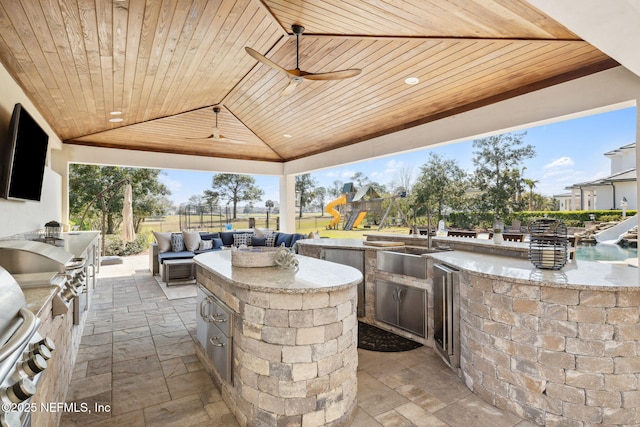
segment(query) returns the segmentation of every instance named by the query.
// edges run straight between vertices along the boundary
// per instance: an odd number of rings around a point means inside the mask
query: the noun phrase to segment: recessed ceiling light
[[[109,119],[109,123],[110,122],[114,123],[121,122],[125,119],[121,118],[117,117],[118,118],[113,118]]]
[[[112,115],[120,115],[123,113],[120,111],[113,111],[108,114]]]
[[[291,138],[292,136],[293,135],[287,134],[282,135],[286,138]]]
[[[405,79],[405,83],[409,85],[414,85],[419,83],[419,78],[415,77],[409,77]]]

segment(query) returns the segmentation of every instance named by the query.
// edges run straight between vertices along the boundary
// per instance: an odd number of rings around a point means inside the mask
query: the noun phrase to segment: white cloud
[[[553,169],[563,167],[567,167],[574,166],[574,161],[569,157],[565,156],[560,158],[559,158],[547,164],[542,168],[547,169]]]
[[[341,170],[337,169],[339,170],[334,170],[327,172],[326,176],[330,178],[336,178],[341,180],[345,180],[351,179],[351,177],[357,172],[353,170]]]
[[[172,179],[166,176],[161,174],[158,179],[173,193],[181,191],[183,187],[183,183],[181,181],[175,180]]]
[[[386,161],[385,167],[388,169],[396,170],[397,169],[405,166],[404,162],[400,160],[392,159],[387,162]]]

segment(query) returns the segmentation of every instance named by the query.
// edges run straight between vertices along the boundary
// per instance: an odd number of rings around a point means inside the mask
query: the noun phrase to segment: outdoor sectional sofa
[[[197,254],[213,251],[221,250],[226,247],[245,245],[250,246],[273,246],[278,247],[283,244],[287,247],[292,247],[298,240],[306,238],[306,235],[297,233],[267,232],[250,231],[200,232],[164,233],[153,232],[156,240],[149,248],[150,260],[149,268],[153,275],[161,274],[161,280],[165,282],[163,263],[168,260],[184,260],[193,258]]]

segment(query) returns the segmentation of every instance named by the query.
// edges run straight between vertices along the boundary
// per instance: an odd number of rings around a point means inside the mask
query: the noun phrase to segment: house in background
[[[606,210],[623,208],[622,202],[626,201],[628,209],[637,210],[636,143],[632,143],[603,154],[611,160],[610,175],[593,181],[577,183],[565,188],[571,193],[553,196],[560,201],[560,210]]]

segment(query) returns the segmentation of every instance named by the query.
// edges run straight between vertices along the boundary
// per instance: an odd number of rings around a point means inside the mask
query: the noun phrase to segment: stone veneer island
[[[422,280],[395,274],[394,281],[426,289],[428,296],[427,333],[423,341],[426,346],[434,347],[434,264],[443,264],[459,270],[459,299],[460,365],[452,368],[471,391],[493,405],[516,414],[539,425],[583,427],[593,425],[621,426],[640,425],[640,284],[637,267],[571,259],[561,270],[540,270],[527,260],[528,243],[508,242],[498,245],[487,239],[433,237],[434,244],[455,249],[451,252],[427,253],[427,280]],[[299,249],[307,255],[320,256],[322,248],[347,247],[356,250],[365,250],[366,315],[362,320],[386,329],[390,327],[375,322],[375,280],[388,278],[387,273],[377,271],[375,253],[364,243],[346,239],[298,240]],[[395,234],[368,235],[369,240],[403,243],[409,249],[426,248],[427,236],[403,236]],[[396,333],[402,335],[404,331],[392,329]]]
[[[252,268],[231,266],[231,251],[224,251],[199,255],[194,258],[197,268],[197,282],[232,310],[232,378],[230,382],[221,378],[201,345],[197,344],[197,354],[219,387],[224,398],[241,426],[277,426],[281,425],[336,426],[348,425],[355,415],[357,383],[357,341],[356,286],[362,279],[362,274],[353,268],[299,255],[299,267],[297,271],[275,267]]]

